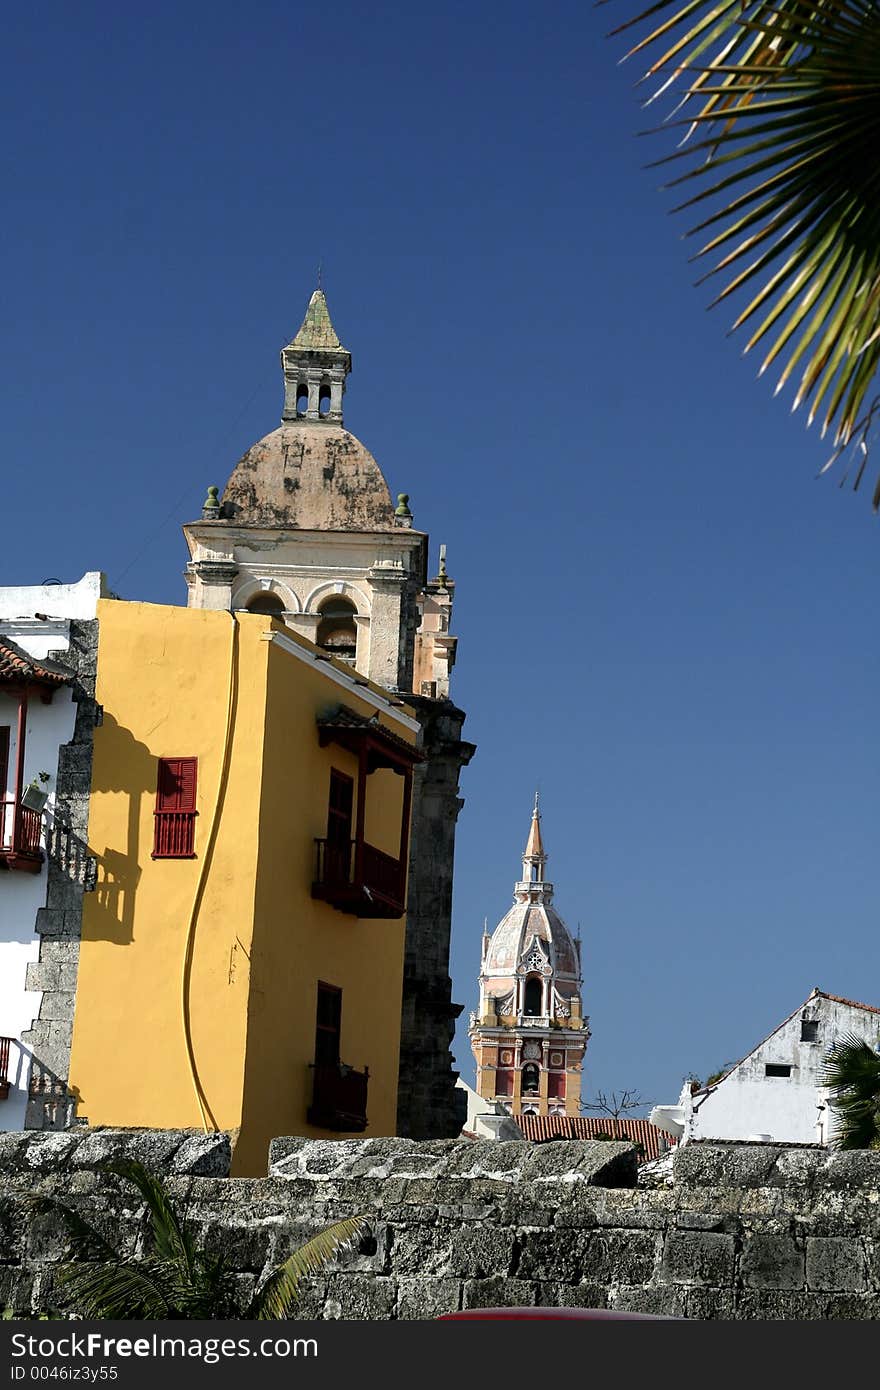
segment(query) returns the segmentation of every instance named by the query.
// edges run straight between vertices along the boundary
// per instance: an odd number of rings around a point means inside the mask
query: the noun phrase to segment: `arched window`
[[[540,1088],[540,1076],[539,1067],[534,1063],[527,1063],[522,1070],[522,1095],[534,1095],[538,1093]]]
[[[524,1006],[523,1011],[526,1016],[538,1016],[542,1014],[543,982],[538,976],[529,976],[526,980],[524,994]]]
[[[316,643],[333,655],[354,663],[356,655],[357,639],[357,628],[355,622],[356,606],[348,599],[338,595],[334,595],[323,601],[319,608],[320,620],[317,630]]]
[[[329,385],[321,384],[319,392],[319,415],[324,418],[329,414],[331,402],[331,393]]]
[[[247,612],[275,616],[281,616],[285,610],[284,602],[278,594],[266,589],[254,595],[247,604]]]
[[[296,411],[298,416],[302,417],[307,414],[309,397],[308,384],[301,382],[297,384]]]

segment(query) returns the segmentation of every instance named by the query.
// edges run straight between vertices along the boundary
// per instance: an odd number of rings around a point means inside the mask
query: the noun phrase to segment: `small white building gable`
[[[710,1085],[695,1087],[686,1082],[677,1106],[656,1106],[650,1120],[684,1143],[694,1139],[754,1140],[825,1144],[834,1138],[835,1117],[823,1085],[823,1069],[830,1048],[845,1034],[854,1034],[880,1049],[880,1009],[816,990],[746,1056]]]

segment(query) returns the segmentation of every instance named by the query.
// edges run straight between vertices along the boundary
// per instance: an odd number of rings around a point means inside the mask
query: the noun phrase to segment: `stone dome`
[[[221,516],[244,524],[312,530],[357,531],[389,528],[394,525],[392,497],[378,464],[363,444],[343,427],[325,423],[298,421],[285,423],[250,447],[238,462],[223,492]]]
[[[497,926],[490,939],[482,967],[483,976],[508,978],[517,973],[518,968],[526,962],[535,947],[552,969],[556,979],[578,980],[580,972],[576,948],[567,927],[555,909],[546,901],[519,900],[520,896]]]

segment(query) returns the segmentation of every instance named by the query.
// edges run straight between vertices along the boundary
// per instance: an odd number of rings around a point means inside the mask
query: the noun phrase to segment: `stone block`
[[[828,1319],[837,1319],[849,1321],[858,1320],[880,1320],[880,1293],[843,1293],[829,1296],[824,1316]]]
[[[274,1232],[265,1226],[242,1225],[225,1220],[204,1226],[201,1235],[201,1245],[210,1254],[223,1257],[229,1266],[236,1270],[251,1273],[260,1273],[266,1264]]]
[[[805,1260],[804,1251],[798,1247],[790,1236],[757,1232],[746,1235],[740,1260],[740,1272],[743,1282],[749,1289],[803,1289],[805,1282]]]
[[[57,964],[41,960],[36,962],[30,962],[26,969],[25,987],[27,990],[40,991],[58,988],[61,974],[61,967]]]
[[[432,1320],[445,1314],[458,1311],[461,1307],[462,1285],[460,1280],[452,1278],[423,1278],[404,1276],[399,1281],[397,1311],[397,1318],[409,1320]]]
[[[169,1171],[175,1174],[185,1174],[202,1177],[228,1178],[231,1162],[231,1142],[229,1133],[219,1132],[209,1134],[195,1133],[187,1135],[172,1157]]]
[[[637,1163],[635,1147],[631,1143],[612,1141],[558,1141],[548,1144],[529,1144],[520,1166],[524,1183],[538,1191],[546,1184],[551,1191],[557,1184],[567,1184],[580,1181],[595,1186],[611,1188],[635,1188],[637,1181]]]
[[[691,1320],[734,1320],[736,1316],[735,1293],[731,1290],[704,1288],[692,1286],[683,1290],[685,1302],[685,1316]]]
[[[666,1235],[659,1275],[662,1282],[672,1284],[729,1287],[733,1284],[735,1247],[733,1235],[701,1230],[673,1230]]]
[[[826,1319],[830,1296],[823,1294],[800,1292],[783,1292],[770,1289],[760,1290],[739,1290],[735,1296],[735,1317],[739,1320],[772,1320],[795,1321]]]
[[[850,1238],[829,1238],[820,1237],[806,1239],[806,1280],[808,1289],[837,1292],[863,1292],[866,1287],[866,1264],[865,1253],[860,1241]]]
[[[518,1259],[513,1270],[517,1277],[530,1280],[559,1281],[568,1284],[579,1284],[584,1280],[586,1267],[592,1263],[588,1254],[590,1243],[594,1238],[592,1232],[571,1228],[560,1230],[551,1228],[520,1232],[518,1239]]]
[[[395,1279],[359,1274],[337,1274],[330,1279],[324,1310],[324,1318],[351,1320],[387,1320],[392,1317],[396,1302],[397,1284]]]
[[[644,1287],[622,1286],[611,1295],[611,1307],[615,1310],[639,1313],[657,1317],[670,1318],[682,1318],[685,1314],[685,1290],[671,1286]]]
[[[695,1142],[686,1145],[676,1153],[673,1162],[673,1187],[747,1188],[765,1186],[773,1173],[779,1150],[771,1145],[751,1145],[745,1144],[717,1145]]]
[[[462,1308],[468,1309],[536,1306],[538,1286],[534,1283],[514,1278],[493,1278],[467,1281],[464,1285]]]
[[[71,992],[64,992],[56,988],[44,994],[40,1007],[40,1021],[59,1021],[71,1024],[74,1016],[75,994]]]
[[[435,1227],[420,1224],[396,1230],[393,1234],[390,1256],[390,1267],[393,1272],[402,1275],[413,1275],[420,1274],[433,1277],[451,1277],[453,1268],[452,1237],[452,1228],[446,1225]]]
[[[605,1309],[608,1305],[608,1291],[605,1286],[595,1283],[582,1283],[572,1284],[550,1281],[542,1281],[537,1284],[537,1300],[538,1306],[549,1308],[562,1308],[566,1307],[592,1309]]]
[[[471,1227],[461,1227],[454,1231],[452,1237],[450,1266],[453,1276],[464,1278],[479,1278],[505,1276],[511,1273],[514,1245],[514,1234],[512,1230],[494,1228],[488,1225],[478,1225]]]

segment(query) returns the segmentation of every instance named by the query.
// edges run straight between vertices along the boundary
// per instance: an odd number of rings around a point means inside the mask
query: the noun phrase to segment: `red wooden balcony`
[[[366,842],[355,839],[337,844],[325,838],[316,840],[316,873],[311,895],[329,903],[338,910],[363,918],[397,918],[403,915],[405,908],[406,864],[388,855]]]
[[[313,1101],[307,1112],[308,1122],[317,1127],[342,1132],[363,1132],[367,1127],[367,1100],[369,1069],[359,1072],[341,1063],[314,1065]]]
[[[9,1062],[11,1039],[7,1037],[0,1037],[0,1101],[7,1099],[10,1091],[9,1068]]]
[[[11,798],[1,798],[0,803],[0,869],[9,869],[35,873],[40,871],[44,856],[41,846],[42,814],[22,805]]]

